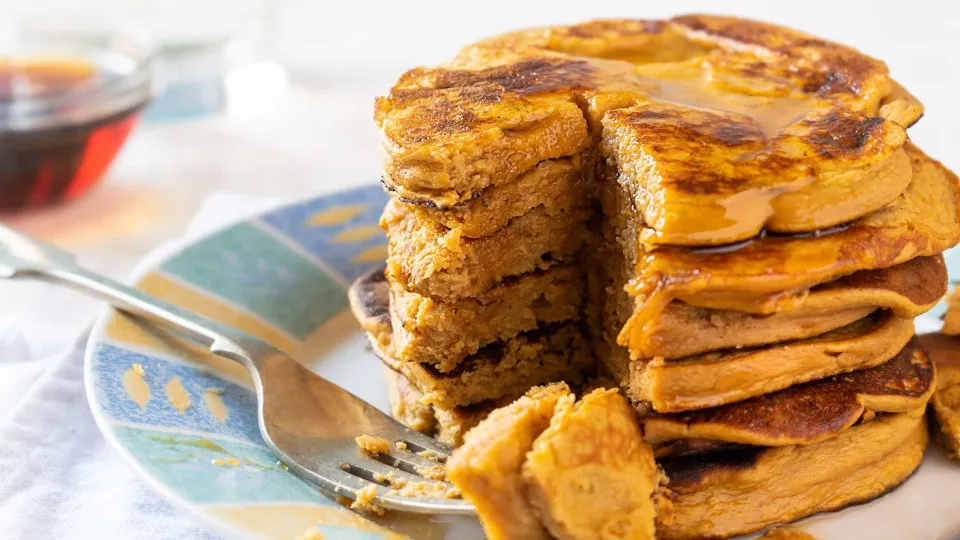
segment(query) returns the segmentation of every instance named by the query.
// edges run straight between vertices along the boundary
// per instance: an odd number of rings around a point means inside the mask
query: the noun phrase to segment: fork
[[[211,353],[236,361],[250,371],[257,395],[259,428],[265,443],[290,470],[329,493],[356,499],[359,491],[374,485],[377,493],[372,503],[387,509],[428,514],[473,514],[474,507],[461,499],[403,496],[391,489],[389,478],[408,483],[431,482],[418,472],[443,464],[452,451],[449,446],[408,428],[351,393],[319,376],[265,341],[229,326],[202,316],[81,267],[70,253],[0,225],[0,279],[32,279],[63,285],[103,300],[120,310],[172,328],[209,347]],[[362,435],[380,437],[392,443],[387,453],[371,454],[359,448],[354,438]],[[454,487],[443,482],[443,491]]]

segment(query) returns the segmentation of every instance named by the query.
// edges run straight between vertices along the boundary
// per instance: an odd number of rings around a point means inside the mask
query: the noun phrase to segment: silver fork
[[[264,441],[290,470],[329,492],[355,499],[359,490],[375,484],[377,495],[373,502],[381,507],[408,512],[439,514],[473,514],[473,506],[462,500],[439,497],[406,497],[392,491],[390,477],[408,483],[436,481],[426,479],[418,473],[444,462],[451,452],[450,447],[406,427],[354,395],[315,374],[279,350],[264,341],[229,326],[199,315],[80,267],[72,254],[0,225],[0,279],[32,279],[64,285],[99,298],[121,310],[171,327],[208,346],[212,353],[238,362],[250,371],[257,393],[259,426]],[[378,436],[392,443],[388,453],[377,455],[369,454],[358,447],[355,438],[361,435]]]

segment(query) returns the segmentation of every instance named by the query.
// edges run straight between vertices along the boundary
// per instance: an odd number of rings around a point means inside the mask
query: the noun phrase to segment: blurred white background
[[[0,0],[0,44],[5,34],[2,26],[21,13],[56,13],[79,10],[129,18],[153,31],[162,45],[172,46],[239,35],[251,38],[257,58],[273,60],[285,69],[287,82],[281,91],[268,72],[252,70],[236,78],[238,94],[251,98],[223,115],[180,121],[144,123],[135,132],[101,188],[76,204],[14,218],[14,225],[79,252],[90,266],[124,278],[137,260],[163,240],[177,236],[209,192],[224,191],[289,200],[378,180],[377,131],[372,120],[372,102],[404,69],[445,60],[461,46],[487,35],[526,26],[570,23],[598,17],[658,18],[686,12],[716,12],[777,22],[853,46],[888,63],[894,76],[926,104],[926,116],[909,134],[927,152],[960,170],[960,118],[956,104],[960,89],[960,3],[933,0],[853,2],[809,0],[803,2],[676,0],[668,2],[630,2],[623,0],[598,0],[575,2],[522,2],[517,0],[385,2],[302,0]],[[66,293],[51,293],[40,286],[0,284],[0,344],[13,321],[19,329],[42,324],[72,328],[91,318],[91,304]]]

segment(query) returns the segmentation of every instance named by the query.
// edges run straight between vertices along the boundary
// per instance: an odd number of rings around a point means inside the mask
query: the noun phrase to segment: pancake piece
[[[920,464],[929,439],[922,409],[906,413],[879,416],[874,420],[851,428],[830,439],[814,445],[759,448],[667,459],[660,461],[668,478],[668,497],[674,507],[671,520],[658,522],[658,537],[664,539],[728,538],[760,530],[771,525],[787,523],[820,512],[836,510],[880,496],[903,482]]]
[[[422,393],[401,374],[385,366],[384,371],[391,408],[391,416],[409,427],[427,435],[433,436],[440,441],[455,447],[463,445],[463,435],[477,425],[495,409],[509,404],[512,400],[493,400],[467,406],[445,408],[436,406],[426,402]]]
[[[880,131],[865,127],[850,134],[871,142],[916,120],[921,110],[910,95],[896,90],[885,65],[852,49],[785,28],[734,18],[694,15],[663,21],[595,21],[573,26],[522,31],[489,39],[468,47],[445,67],[415,69],[403,75],[386,97],[377,99],[375,117],[382,135],[384,182],[402,197],[447,207],[467,201],[490,186],[508,183],[540,161],[575,154],[593,143],[589,131],[599,135],[599,121],[606,112],[650,102],[680,104],[687,110],[719,111],[748,118],[767,140],[804,131],[807,123],[841,110],[856,123],[887,115],[890,119],[870,120]],[[729,230],[749,238],[768,221],[799,227],[820,227],[816,213],[800,216],[793,223],[788,216],[770,216],[770,195],[799,190],[811,184],[783,172],[793,169],[780,163],[799,152],[792,142],[783,152],[761,151],[777,156],[764,166],[770,173],[766,193],[737,208],[746,211],[711,222],[704,218],[703,227],[718,231]],[[884,181],[884,177],[844,153],[833,153],[829,171],[849,181],[849,193],[868,191]],[[727,182],[736,193],[750,193],[755,185],[737,180]],[[729,191],[700,199],[719,201],[729,198]],[[832,148],[833,141],[817,140],[814,148]],[[897,138],[887,138],[895,154]],[[734,228],[730,220],[744,222]]]
[[[895,357],[908,343],[914,333],[913,320],[897,318],[888,312],[880,311],[861,320],[818,336],[751,349],[736,349],[700,354],[673,360],[656,357],[644,363],[634,361],[632,366],[625,349],[613,353],[608,364],[614,373],[620,374],[629,395],[636,400],[647,402],[658,412],[673,412],[714,407],[777,391],[795,385],[843,373],[875,367]]]
[[[695,109],[673,103],[651,102],[609,112],[604,118],[603,154],[617,161],[620,184],[630,189],[630,197],[646,225],[639,240],[645,244],[698,245],[722,245],[751,238],[764,229],[774,232],[805,232],[826,228],[857,219],[892,202],[910,184],[911,163],[903,149],[907,137],[903,127],[894,122],[838,110],[806,113],[802,120],[774,134],[765,133],[763,124],[748,115],[708,109]],[[863,178],[870,178],[869,189],[864,189]]]
[[[648,322],[655,319],[671,300],[678,299],[693,305],[758,313],[776,312],[802,302],[811,287],[860,270],[889,267],[920,256],[935,255],[960,242],[960,186],[955,175],[910,145],[908,150],[914,165],[914,177],[907,189],[894,203],[855,222],[845,229],[827,235],[802,238],[766,237],[734,250],[708,252],[676,247],[666,247],[638,254],[636,275],[627,286],[629,294],[639,297],[639,306],[621,331],[618,341],[629,348],[639,348],[643,343]],[[620,235],[631,235],[635,232],[629,228]]]
[[[936,428],[935,438],[953,459],[960,459],[960,338],[939,334],[926,334],[919,336],[923,347],[927,350],[937,369],[937,389],[931,400],[933,424]]]
[[[492,399],[516,398],[532,386],[558,380],[576,383],[583,379],[583,374],[594,364],[587,341],[583,339],[580,326],[573,323],[519,335],[486,347],[470,356],[452,371],[442,373],[429,364],[399,361],[384,350],[373,350],[386,365],[402,373],[424,392],[426,402],[446,407],[468,405]]]
[[[711,440],[757,446],[777,446],[813,444],[838,435],[862,419],[878,413],[900,413],[924,408],[936,388],[934,366],[916,340],[912,342],[892,359],[876,367],[852,372],[809,383],[791,386],[783,390],[727,405],[689,412],[652,415],[643,419],[645,440],[652,445],[661,445],[679,439]]]
[[[388,270],[395,281],[411,292],[448,301],[478,296],[484,294],[506,278],[549,268],[571,258],[584,243],[586,234],[584,223],[593,213],[588,206],[573,207],[553,215],[542,205],[510,221],[508,225],[483,238],[464,238],[458,229],[449,229],[434,222],[419,219],[416,212],[403,203],[391,199],[384,211],[380,224],[387,233],[389,251]]]
[[[580,324],[575,322],[552,325],[488,345],[463,360],[452,371],[442,372],[428,363],[401,361],[396,354],[388,306],[388,286],[383,270],[373,270],[358,279],[348,293],[353,312],[367,333],[374,353],[390,368],[401,373],[422,392],[424,401],[450,408],[493,399],[515,399],[533,386],[557,380],[576,382],[581,380],[584,372],[593,365],[588,342],[583,338]]]
[[[506,226],[513,219],[523,215],[536,208],[542,208],[543,214],[550,216],[559,215],[585,203],[591,199],[594,186],[593,175],[595,168],[589,155],[578,155],[573,157],[546,160],[520,175],[515,181],[495,186],[484,190],[468,201],[448,208],[440,208],[430,203],[400,200],[407,203],[405,210],[415,212],[417,219],[431,223],[430,228],[445,227],[465,238],[480,238],[492,235]]]
[[[534,330],[543,325],[579,319],[581,312],[584,293],[580,269],[575,266],[558,266],[543,272],[528,274],[512,279],[476,297],[446,302],[423,296],[406,290],[397,282],[392,282],[390,307],[393,323],[395,355],[401,361],[433,364],[442,372],[453,370],[466,358],[488,344],[513,337],[522,332]]]
[[[501,540],[550,538],[525,495],[525,485],[521,475],[521,468],[534,441],[548,426],[559,403],[568,402],[572,404],[574,397],[565,384],[558,384],[535,388],[512,404],[494,411],[479,425],[464,436],[464,444],[448,459],[446,467],[447,478],[460,488],[464,498],[474,504],[487,537],[493,540]]]
[[[558,405],[549,426],[534,442],[522,467],[527,497],[554,538],[571,539],[621,538],[642,540],[654,538],[655,498],[660,475],[650,447],[643,442],[635,411],[617,390],[598,389],[584,396],[575,404],[565,400]]]

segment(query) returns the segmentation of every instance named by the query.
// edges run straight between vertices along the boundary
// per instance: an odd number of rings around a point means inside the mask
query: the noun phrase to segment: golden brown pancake
[[[436,437],[440,441],[455,447],[463,445],[463,435],[478,424],[496,408],[509,404],[512,399],[486,401],[475,405],[446,408],[428,403],[421,392],[401,374],[384,365],[384,370],[392,416],[409,427],[427,435]]]
[[[436,432],[436,418],[431,405],[422,399],[422,395],[404,376],[384,365],[383,371],[388,390],[388,395],[392,416],[405,425],[418,432],[433,436]]]
[[[760,530],[770,525],[788,523],[819,512],[832,511],[873,499],[898,486],[920,465],[929,438],[922,409],[906,413],[881,416],[874,420],[851,428],[821,443],[811,445],[744,449],[718,453],[660,460],[668,478],[668,497],[674,506],[670,520],[658,522],[657,537],[668,540],[711,538],[728,538]]]
[[[479,296],[451,301],[441,301],[407,290],[397,280],[391,283],[390,310],[393,322],[394,353],[397,359],[406,362],[429,363],[444,373],[453,370],[466,358],[486,345],[511,338],[522,332],[532,331],[543,325],[578,320],[581,314],[584,294],[580,267],[575,266],[556,266],[544,271],[522,275],[502,283]]]
[[[447,463],[447,476],[477,508],[479,518],[489,538],[553,538],[569,540],[608,538],[647,540],[654,538],[657,488],[662,478],[650,447],[644,443],[635,413],[617,390],[596,389],[575,403],[574,395],[561,383],[534,389],[516,401],[492,411],[488,417],[466,434],[463,446],[457,449]]]
[[[532,539],[550,539],[549,535],[537,517],[532,505],[527,501],[521,468],[534,441],[548,426],[559,403],[566,401],[572,402],[574,397],[565,384],[558,384],[535,388],[511,404],[493,411],[481,424],[467,433],[463,444],[447,461],[446,468],[447,478],[460,488],[464,498],[474,505],[487,537],[493,540]]]
[[[657,318],[649,324],[641,347],[634,350],[637,355],[647,357],[679,358],[709,351],[737,347],[747,347],[815,336],[860,320],[876,309],[890,310],[898,317],[906,319],[914,318],[933,308],[946,291],[947,272],[941,255],[918,257],[888,268],[861,271],[810,289],[802,303],[795,307],[767,315],[698,307],[677,301],[671,302]]]
[[[405,211],[414,212],[417,220],[430,223],[429,228],[445,227],[466,238],[481,238],[492,235],[504,227],[513,219],[523,215],[536,208],[542,208],[545,215],[552,216],[560,215],[577,206],[581,206],[592,198],[595,182],[590,173],[595,169],[592,163],[584,164],[589,156],[577,156],[546,160],[519,176],[515,181],[486,189],[464,204],[449,208],[437,208],[434,204],[398,199],[406,204]]]
[[[937,368],[937,389],[931,400],[932,418],[935,429],[935,437],[951,458],[960,459],[960,338],[937,333],[918,336]]]
[[[527,498],[552,536],[559,539],[586,540],[601,538],[641,540],[652,540],[655,536],[655,497],[661,477],[650,447],[644,443],[635,412],[618,390],[598,389],[584,395],[575,405],[569,400],[558,403],[549,427],[536,438],[521,468]]]
[[[771,136],[752,116],[661,102],[651,102],[609,112],[604,118],[603,155],[616,159],[620,184],[629,188],[632,201],[646,225],[640,236],[643,244],[700,245],[720,245],[750,238],[763,229],[786,233],[823,229],[851,221],[891,203],[910,183],[911,163],[903,149],[906,138],[905,130],[897,123],[831,109],[808,113],[803,120]],[[863,177],[871,178],[870,189],[862,188]]]
[[[625,350],[616,345],[605,363],[615,375],[619,376],[625,390],[631,398],[646,403],[658,412],[673,412],[714,407],[777,391],[795,385],[842,373],[875,367],[891,359],[905,347],[915,332],[913,320],[897,318],[888,312],[879,311],[851,324],[817,336],[755,348],[729,349],[670,360],[659,357],[643,362],[631,361]]]
[[[706,251],[666,246],[649,252],[637,252],[636,275],[627,286],[628,293],[638,297],[638,307],[621,332],[618,341],[629,348],[639,348],[645,340],[646,326],[673,300],[678,299],[693,305],[758,313],[775,312],[803,302],[809,288],[860,270],[891,267],[919,256],[935,255],[956,244],[960,238],[960,186],[955,175],[911,146],[907,148],[914,164],[914,177],[908,188],[894,203],[855,222],[842,230],[823,236],[811,236],[806,238],[766,236],[732,251]],[[632,237],[636,231],[627,227],[620,237]]]
[[[552,325],[491,344],[468,356],[454,370],[442,372],[428,363],[401,360],[396,356],[387,298],[388,286],[382,270],[373,270],[361,277],[350,289],[349,296],[353,312],[367,333],[374,353],[389,367],[401,373],[423,393],[426,401],[450,408],[499,398],[516,399],[532,386],[559,380],[577,383],[594,363],[587,340],[583,339],[581,326],[576,322]]]
[[[573,26],[523,31],[488,40],[469,47],[445,67],[415,69],[402,76],[388,96],[377,100],[376,118],[382,134],[384,181],[401,197],[447,207],[468,202],[488,187],[509,183],[541,161],[576,154],[595,145],[603,114],[636,106],[678,106],[689,112],[707,111],[723,126],[734,125],[723,138],[737,151],[687,163],[688,173],[647,185],[651,204],[637,208],[649,218],[647,241],[679,244],[724,243],[752,237],[765,227],[785,231],[810,231],[859,217],[886,204],[907,181],[902,150],[905,126],[915,122],[922,110],[913,98],[892,82],[885,65],[854,50],[781,27],[726,17],[688,16],[665,21],[598,21]],[[650,147],[641,160],[674,170],[676,155]],[[691,145],[701,136],[701,124],[681,128],[666,142]],[[706,211],[676,219],[693,200]],[[801,154],[808,148],[817,153],[819,164],[813,168]],[[712,208],[736,207],[737,213],[714,212]],[[739,165],[755,161],[756,168]],[[690,170],[699,166],[706,175]]]
[[[777,446],[813,444],[835,436],[852,426],[867,414],[886,413],[900,413],[924,408],[936,388],[934,366],[915,339],[892,359],[878,366],[799,385],[732,404],[689,412],[666,414],[655,414],[643,419],[645,441],[656,446],[680,439],[713,440],[754,446]]]
[[[564,261],[570,261],[583,244],[586,236],[585,221],[594,213],[588,206],[575,206],[553,214],[544,206],[535,207],[492,234],[481,238],[468,238],[461,235],[459,229],[449,229],[435,222],[420,219],[417,212],[404,203],[392,199],[385,208],[380,224],[387,232],[389,252],[388,268],[393,280],[411,291],[440,300],[450,301],[483,295],[506,278],[552,267]]]

